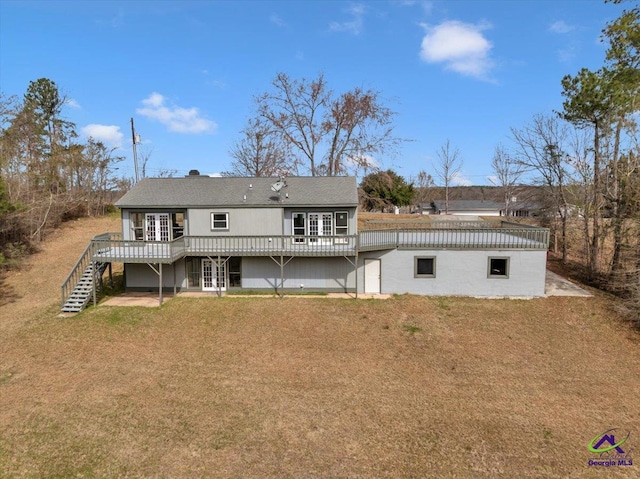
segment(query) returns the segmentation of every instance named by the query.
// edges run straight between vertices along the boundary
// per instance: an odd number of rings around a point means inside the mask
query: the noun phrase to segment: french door
[[[169,213],[146,213],[145,218],[146,227],[145,232],[145,241],[170,241],[170,228]]]
[[[309,239],[310,242],[329,243],[331,242],[331,238],[321,238],[324,236],[330,237],[333,232],[333,217],[332,213],[308,213],[309,234],[312,238]]]
[[[204,258],[206,259],[202,259],[202,291],[226,291],[227,284],[226,265],[226,261],[222,261],[218,264],[212,260]]]

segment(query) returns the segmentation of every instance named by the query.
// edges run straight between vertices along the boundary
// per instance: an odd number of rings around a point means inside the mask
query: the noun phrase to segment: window
[[[415,257],[414,272],[414,277],[419,278],[434,278],[436,270],[436,257]]]
[[[348,212],[335,212],[335,236],[348,236]],[[334,243],[337,244],[348,244],[348,238],[335,238]]]
[[[171,218],[172,216],[172,239],[176,239],[182,237],[184,234],[184,213],[180,212],[172,213]]]
[[[488,278],[508,278],[509,274],[509,257],[490,257],[488,261]]]
[[[212,224],[211,229],[214,230],[229,230],[229,217],[228,213],[211,213],[211,220]]]
[[[186,268],[187,284],[187,288],[200,288],[201,264],[201,259],[196,257],[187,257],[185,261]]]
[[[304,243],[307,241],[304,237],[306,233],[306,217],[305,213],[292,213],[293,235],[294,234],[293,243]],[[294,237],[298,235],[300,237]]]
[[[135,240],[140,240],[140,241],[144,239],[144,213],[130,213],[130,222],[132,234],[131,238]]]

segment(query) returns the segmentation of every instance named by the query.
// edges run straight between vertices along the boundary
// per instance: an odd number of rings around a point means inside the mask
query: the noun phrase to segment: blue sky
[[[432,173],[436,152],[447,139],[459,150],[464,164],[459,184],[489,184],[491,159],[497,143],[508,145],[510,127],[523,127],[537,113],[551,113],[562,106],[560,79],[566,74],[575,74],[581,67],[600,68],[606,48],[598,39],[605,22],[618,17],[624,7],[598,0],[422,1],[204,1],[16,1],[0,0],[0,91],[22,97],[30,81],[45,77],[55,81],[70,100],[63,113],[83,135],[90,135],[116,148],[125,158],[119,172],[133,176],[130,124],[131,116],[143,141],[141,148],[151,154],[148,167],[151,177],[163,168],[186,174],[192,167],[210,175],[230,168],[230,150],[252,113],[253,97],[267,90],[278,71],[295,78],[313,78],[321,72],[336,93],[359,87],[379,91],[386,104],[398,114],[394,120],[396,136],[408,139],[396,156],[374,158],[384,168],[393,168],[408,179],[422,170]]]

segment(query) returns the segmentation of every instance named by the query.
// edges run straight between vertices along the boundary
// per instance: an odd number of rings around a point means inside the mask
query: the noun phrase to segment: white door
[[[169,241],[170,237],[169,218],[169,213],[147,213],[145,216],[146,228],[145,241]]]
[[[209,259],[202,259],[202,291],[226,291],[226,262],[222,262],[216,266],[215,262]]]
[[[333,215],[330,213],[308,213],[309,231],[309,236],[316,237],[318,238],[309,238],[310,243],[330,243],[332,238],[322,238],[323,236],[330,237],[333,233]]]
[[[380,292],[381,274],[381,260],[377,259],[364,259],[364,272],[365,274],[364,289],[364,293],[379,294]]]

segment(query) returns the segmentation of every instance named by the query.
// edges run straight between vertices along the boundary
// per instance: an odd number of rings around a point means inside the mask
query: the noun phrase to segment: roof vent
[[[200,176],[200,174],[199,170],[195,169],[193,169],[189,171],[188,176]]]

